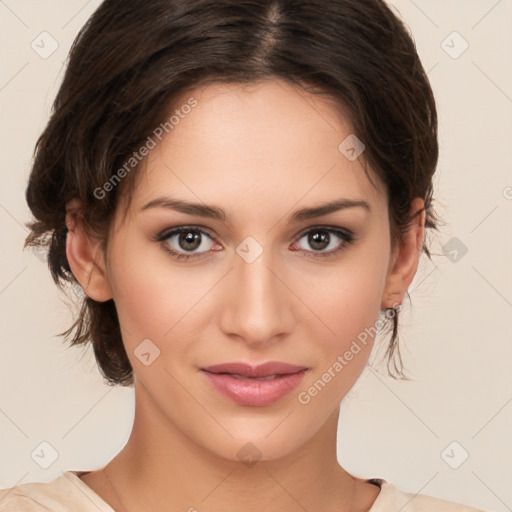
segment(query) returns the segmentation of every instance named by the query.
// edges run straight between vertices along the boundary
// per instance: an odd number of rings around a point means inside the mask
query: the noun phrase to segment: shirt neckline
[[[110,505],[79,477],[88,473],[91,471],[75,470],[69,470],[64,472],[63,476],[71,477],[75,484],[90,498],[95,502],[103,507],[107,507],[105,512],[117,512]],[[392,486],[385,480],[380,478],[372,478],[370,479],[366,479],[367,482],[380,488],[380,491],[368,512],[378,512],[378,508],[374,507],[379,507],[381,502],[384,501],[384,496],[383,492]]]
[[[63,476],[71,480],[81,491],[97,505],[101,506],[102,509],[101,512],[116,512],[114,508],[110,505],[107,502],[82,480],[79,477],[86,474],[91,471],[77,471],[69,470],[64,472]]]

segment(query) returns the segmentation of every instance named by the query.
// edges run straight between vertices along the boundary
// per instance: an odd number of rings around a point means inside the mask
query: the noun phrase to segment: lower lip
[[[210,383],[217,391],[240,405],[251,406],[264,406],[275,402],[282,398],[296,388],[302,380],[307,370],[304,370],[291,374],[282,375],[270,380],[244,379],[236,378],[229,374],[216,374],[202,370],[202,373],[206,376]]]

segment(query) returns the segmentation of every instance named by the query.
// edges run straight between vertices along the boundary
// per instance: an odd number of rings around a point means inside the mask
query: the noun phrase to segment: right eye
[[[205,237],[214,242],[207,232],[199,228],[190,226],[181,226],[173,229],[167,229],[155,237],[155,241],[162,242],[163,249],[176,259],[185,259],[201,257],[209,251],[208,246],[212,246],[204,241]],[[203,251],[196,251],[202,247]]]

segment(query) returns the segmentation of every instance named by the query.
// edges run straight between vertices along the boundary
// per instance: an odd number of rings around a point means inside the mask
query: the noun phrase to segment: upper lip
[[[224,373],[237,374],[242,376],[255,378],[273,375],[279,375],[296,373],[308,368],[294,365],[282,362],[270,361],[256,366],[241,362],[232,362],[215,365],[202,368],[202,370],[214,373]]]

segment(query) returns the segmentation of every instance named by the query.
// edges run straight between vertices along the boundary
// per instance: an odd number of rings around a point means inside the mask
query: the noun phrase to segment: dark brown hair
[[[48,247],[48,264],[55,284],[77,283],[66,260],[66,203],[77,197],[83,204],[83,221],[87,232],[99,238],[105,250],[108,233],[119,198],[130,197],[140,165],[136,167],[106,193],[98,194],[143,144],[169,116],[170,109],[183,94],[209,82],[253,83],[261,80],[280,79],[326,97],[347,114],[357,137],[366,145],[361,158],[385,183],[388,196],[390,234],[394,248],[410,224],[411,199],[419,197],[425,200],[426,228],[437,229],[437,218],[432,206],[433,178],[438,159],[437,116],[433,94],[413,40],[403,23],[382,0],[105,0],[80,31],[71,48],[67,68],[47,125],[37,142],[25,198],[35,220],[27,225],[30,229],[25,246]],[[75,323],[60,336],[71,337],[71,346],[92,342],[97,362],[108,384],[133,385],[133,371],[122,342],[121,329],[113,299],[100,303],[84,295]],[[398,346],[398,314],[396,310],[387,351],[389,372],[404,377]],[[423,252],[432,257],[424,240]]]

